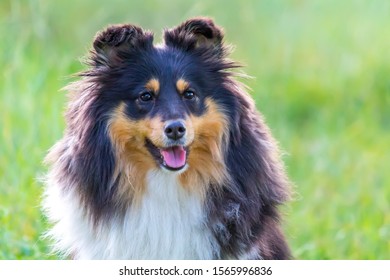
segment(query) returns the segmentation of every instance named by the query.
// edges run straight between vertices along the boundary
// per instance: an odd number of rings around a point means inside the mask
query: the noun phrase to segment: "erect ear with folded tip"
[[[166,45],[172,46],[188,50],[204,47],[205,48],[213,48],[217,53],[221,53],[222,49],[223,31],[221,28],[215,25],[212,19],[203,17],[197,17],[186,21],[180,25],[174,28],[164,31],[164,38]]]
[[[97,65],[115,65],[122,62],[123,54],[127,52],[128,53],[137,49],[152,47],[153,43],[153,34],[150,32],[146,32],[139,27],[128,24],[124,24],[120,25],[113,25],[108,27],[104,30],[96,34],[93,44],[94,50],[96,51],[96,55],[93,59]]]

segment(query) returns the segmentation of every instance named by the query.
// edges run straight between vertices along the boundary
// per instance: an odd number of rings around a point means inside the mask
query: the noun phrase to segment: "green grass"
[[[390,35],[390,1],[303,1],[166,1],[94,1],[2,0],[0,4],[0,64],[1,68],[0,93],[0,259],[45,259],[54,257],[48,255],[48,244],[39,238],[47,226],[39,208],[42,186],[36,179],[45,172],[42,160],[48,148],[61,137],[64,126],[62,115],[66,100],[65,93],[58,91],[69,82],[68,76],[85,68],[77,59],[85,55],[95,33],[109,23],[132,22],[156,32],[156,42],[161,38],[161,28],[173,26],[190,16],[201,15],[212,16],[226,30],[226,40],[237,47],[232,56],[246,65],[245,72],[254,78],[245,82],[251,87],[254,98],[285,153],[284,157],[290,177],[296,186],[294,200],[285,207],[285,229],[294,254],[299,259],[390,259]]]

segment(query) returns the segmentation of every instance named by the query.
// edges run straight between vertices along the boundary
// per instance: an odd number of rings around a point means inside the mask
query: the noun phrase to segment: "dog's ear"
[[[97,66],[102,65],[115,65],[122,62],[124,54],[129,53],[137,49],[148,48],[152,47],[153,43],[153,34],[150,32],[146,32],[138,26],[127,24],[123,24],[121,25],[113,25],[108,27],[104,30],[96,34],[93,44],[93,47],[95,51],[95,55],[91,58]]]
[[[186,21],[180,25],[176,27],[171,29],[165,30],[164,35],[164,40],[166,45],[181,48],[185,50],[188,50],[200,48],[210,48],[214,50],[216,54],[221,54],[223,49],[222,43],[223,37],[223,31],[221,27],[216,26],[212,19],[203,17],[197,17]]]

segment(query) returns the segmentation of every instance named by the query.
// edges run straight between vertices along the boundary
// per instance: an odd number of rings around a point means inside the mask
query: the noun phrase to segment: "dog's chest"
[[[167,172],[156,171],[148,174],[146,192],[143,197],[141,204],[128,210],[124,219],[113,219],[103,231],[104,238],[97,241],[102,250],[107,250],[104,258],[123,259],[206,259],[215,258],[219,250],[213,237],[205,222],[206,218],[201,199],[183,188],[178,182],[176,177]]]

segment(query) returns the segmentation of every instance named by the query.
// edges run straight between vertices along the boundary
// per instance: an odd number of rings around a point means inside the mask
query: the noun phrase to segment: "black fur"
[[[267,128],[263,123],[261,116],[256,113],[253,107],[246,99],[242,92],[236,96],[238,103],[235,109],[240,113],[233,118],[233,123],[238,123],[238,126],[232,126],[231,131],[237,141],[231,141],[228,148],[227,160],[228,168],[231,172],[231,179],[230,184],[225,186],[222,194],[216,193],[209,194],[209,209],[210,225],[215,233],[223,249],[222,255],[238,257],[241,253],[245,252],[255,244],[260,247],[263,259],[287,259],[291,257],[288,247],[279,226],[279,217],[277,206],[288,199],[287,180],[282,166],[277,157],[277,148]]]

